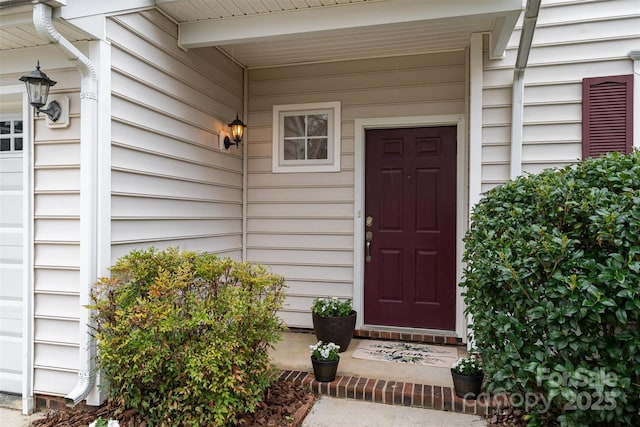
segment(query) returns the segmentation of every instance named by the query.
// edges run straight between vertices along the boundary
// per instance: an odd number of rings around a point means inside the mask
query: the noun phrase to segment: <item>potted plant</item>
[[[316,336],[319,341],[326,342],[332,342],[336,344],[340,347],[340,352],[346,351],[353,336],[356,320],[357,313],[353,309],[351,299],[341,300],[336,297],[330,298],[316,298],[311,308],[313,324]]]
[[[454,387],[455,394],[459,397],[465,399],[476,399],[480,392],[484,374],[480,360],[473,355],[460,358],[452,365],[451,371]]]
[[[315,377],[317,381],[324,382],[329,382],[334,380],[336,375],[338,364],[340,359],[339,354],[339,346],[332,342],[324,343],[322,341],[318,341],[315,345],[310,345],[311,359]]]

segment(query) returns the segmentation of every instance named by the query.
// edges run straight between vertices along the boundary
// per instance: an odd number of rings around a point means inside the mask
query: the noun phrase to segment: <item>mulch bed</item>
[[[304,418],[316,400],[316,396],[306,386],[296,385],[290,381],[278,380],[269,387],[266,392],[265,400],[257,405],[254,413],[245,415],[238,420],[238,426],[257,426],[296,427],[301,425]],[[46,427],[85,427],[99,417],[106,419],[117,419],[121,427],[147,427],[146,421],[139,416],[135,409],[122,411],[121,407],[108,403],[98,408],[74,409],[70,408],[59,411],[53,411],[44,418],[33,422],[31,426]]]
[[[512,408],[503,408],[499,411],[495,411],[495,413],[487,419],[488,426],[493,427],[526,427],[527,423],[525,420],[526,413],[520,409]]]

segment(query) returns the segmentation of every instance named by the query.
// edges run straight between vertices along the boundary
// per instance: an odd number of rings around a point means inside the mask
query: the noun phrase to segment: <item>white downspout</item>
[[[80,288],[79,292],[80,306],[84,307],[90,303],[90,288],[97,279],[97,178],[98,166],[97,161],[98,131],[97,73],[93,63],[54,28],[51,20],[52,10],[50,6],[42,3],[34,4],[33,15],[34,25],[39,35],[55,44],[75,65],[81,74],[81,120],[80,213]],[[95,383],[95,341],[92,337],[90,327],[91,318],[89,310],[81,310],[79,319],[80,339],[78,381],[76,386],[65,398],[65,404],[75,406],[87,397]]]
[[[524,77],[536,24],[540,7],[541,0],[528,0],[524,14],[519,44],[514,73],[512,92],[512,115],[511,138],[510,178],[513,179],[521,175],[522,171],[523,120],[524,110]]]
[[[514,77],[512,89],[512,115],[511,138],[510,176],[510,179],[514,179],[521,175],[522,169],[522,150],[523,128],[523,118],[524,78],[525,70],[516,68],[514,72]]]

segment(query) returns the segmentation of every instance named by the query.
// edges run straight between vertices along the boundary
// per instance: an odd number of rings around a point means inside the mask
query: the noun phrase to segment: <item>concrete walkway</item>
[[[21,410],[0,407],[0,427],[29,427],[34,420],[45,417],[45,413],[39,412],[33,414],[29,416],[22,415]]]
[[[333,427],[338,426],[361,427],[415,427],[419,426],[448,427],[479,427],[488,425],[481,417],[477,416],[435,410],[397,406],[351,400],[340,399],[323,396],[314,406],[303,422],[302,427]]]

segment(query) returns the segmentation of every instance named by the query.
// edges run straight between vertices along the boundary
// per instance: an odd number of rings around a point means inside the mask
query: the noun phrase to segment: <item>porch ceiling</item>
[[[67,0],[62,13],[54,13],[54,18],[62,16],[72,20],[56,19],[56,28],[64,37],[73,42],[95,38],[71,24],[77,18],[98,13],[125,13],[128,9],[156,7],[179,24],[179,44],[185,49],[216,46],[245,67],[254,68],[294,64],[404,55],[463,49],[468,46],[471,34],[475,32],[490,32],[491,56],[498,56],[502,54],[522,9],[523,0],[494,0],[490,1],[468,0],[158,0],[112,1],[107,11],[97,5],[92,13],[83,1]],[[0,51],[45,45],[49,43],[37,35],[32,20],[32,7],[27,0],[0,0]],[[57,2],[49,2],[53,7],[57,6]]]
[[[180,25],[179,44],[185,48],[217,46],[243,65],[251,68],[266,67],[291,64],[390,56],[462,49],[468,46],[471,32],[490,32],[492,56],[501,56],[522,8],[522,0],[495,0],[489,1],[467,0],[156,0],[157,6]]]

